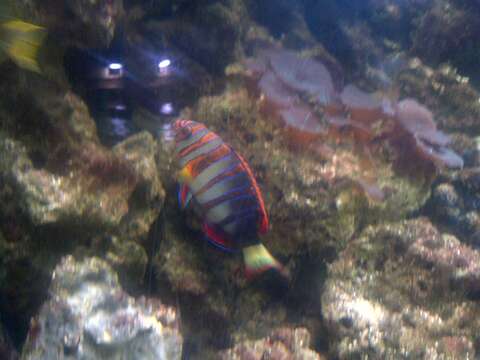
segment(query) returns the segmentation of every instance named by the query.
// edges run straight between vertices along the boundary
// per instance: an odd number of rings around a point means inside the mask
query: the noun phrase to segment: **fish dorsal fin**
[[[207,223],[203,223],[203,231],[207,238],[207,240],[217,247],[223,250],[228,252],[232,252],[236,250],[233,242],[229,239],[224,234],[219,231],[213,226]]]
[[[232,150],[236,155],[240,161],[243,167],[247,173],[250,179],[260,206],[260,214],[261,214],[259,222],[259,226],[258,231],[262,234],[267,232],[269,225],[268,215],[267,215],[262,194],[261,193],[255,178],[251,169],[248,164],[241,155],[240,155],[232,149]]]
[[[188,206],[192,198],[192,194],[189,188],[186,184],[180,184],[178,194],[178,199],[179,205],[182,210],[185,210]]]

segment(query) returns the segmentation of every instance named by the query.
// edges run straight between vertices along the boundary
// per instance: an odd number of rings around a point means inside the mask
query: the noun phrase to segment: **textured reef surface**
[[[38,315],[32,319],[27,339],[22,355],[23,359],[51,359],[65,357],[88,359],[117,359],[121,358],[142,359],[181,359],[183,339],[179,331],[178,316],[173,308],[167,307],[156,301],[143,298],[133,299],[121,289],[116,275],[108,264],[97,258],[89,258],[77,263],[72,257],[65,257],[53,272],[49,291],[51,299],[42,306]]]
[[[480,312],[480,97],[477,65],[480,52],[480,6],[473,0],[266,1],[262,0],[165,1],[113,0],[21,0],[13,3],[15,16],[43,28],[48,35],[38,54],[39,73],[25,70],[8,60],[0,62],[0,334],[0,359],[474,359],[480,356],[479,316]],[[279,293],[264,283],[245,280],[240,256],[225,253],[206,243],[193,218],[178,208],[176,169],[171,147],[165,140],[164,125],[178,117],[202,122],[240,153],[253,170],[263,196],[271,227],[261,240],[292,276],[288,288]]]
[[[475,358],[475,333],[478,326],[478,280],[480,268],[478,264],[480,253],[470,248],[451,235],[440,233],[425,217],[419,219],[367,228],[359,237],[352,241],[340,256],[329,268],[329,274],[322,297],[322,312],[328,327],[335,333],[335,348],[340,358],[350,358],[361,355],[377,358]]]

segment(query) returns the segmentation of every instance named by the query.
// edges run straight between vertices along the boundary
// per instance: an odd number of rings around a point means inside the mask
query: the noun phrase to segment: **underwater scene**
[[[0,360],[143,360],[208,359],[257,360],[480,359],[480,1],[471,0],[0,0]]]

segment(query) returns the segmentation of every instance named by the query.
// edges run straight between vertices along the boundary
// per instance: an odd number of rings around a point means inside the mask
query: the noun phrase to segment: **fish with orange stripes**
[[[261,274],[272,274],[286,280],[288,276],[284,268],[270,253],[260,241],[259,236],[268,230],[269,222],[261,192],[250,168],[244,159],[218,136],[201,123],[188,120],[176,120],[170,126],[171,136],[174,140],[174,147],[176,159],[180,168],[178,176],[179,188],[178,199],[182,209],[191,208],[202,223],[202,230],[210,242],[222,249],[228,251],[242,250],[246,279],[252,279]]]

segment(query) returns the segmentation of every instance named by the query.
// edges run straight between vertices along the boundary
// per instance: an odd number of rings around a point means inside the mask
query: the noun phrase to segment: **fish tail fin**
[[[43,43],[46,37],[46,30],[42,27],[31,24],[17,19],[13,19],[0,23],[0,49],[4,52],[19,66],[28,70],[37,72],[41,72],[38,60],[39,50]]]
[[[284,280],[288,282],[289,277],[285,269],[270,253],[262,243],[249,246],[242,248],[245,266],[245,274],[248,280],[251,280],[259,277],[259,276],[268,272],[272,272],[277,275],[279,275]]]

